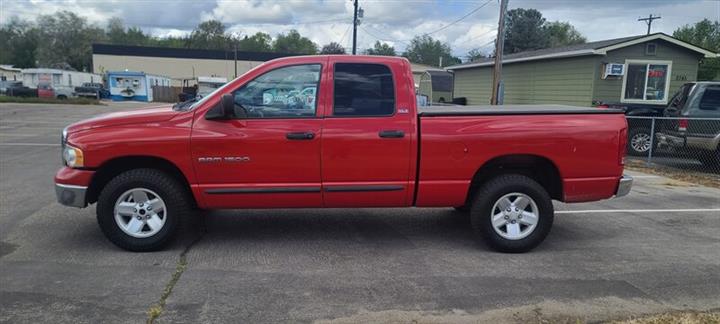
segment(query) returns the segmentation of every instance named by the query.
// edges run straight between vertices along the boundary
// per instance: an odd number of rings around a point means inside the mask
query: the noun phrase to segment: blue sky
[[[59,0],[0,0],[0,19],[3,23],[12,16],[35,20],[38,15],[51,13],[60,10],[69,10],[87,18],[90,22],[104,26],[109,18],[114,16],[122,18],[127,25],[135,25],[154,35],[179,35],[187,33],[203,19],[220,19],[231,32],[242,35],[263,31],[273,35],[295,28],[321,45],[334,40],[349,48],[351,41],[352,2],[347,0],[144,0],[107,1]],[[470,50],[477,48],[486,52],[491,52],[499,10],[499,0],[407,0],[359,0],[366,14],[358,31],[359,48],[367,48],[377,40],[392,44],[401,52],[413,36],[432,32],[432,36],[450,44],[455,55],[462,57]],[[663,16],[653,23],[653,32],[672,33],[677,27],[707,18],[720,21],[720,1],[682,0],[509,0],[509,8],[536,8],[549,20],[568,21],[591,41],[641,34],[645,33],[646,26],[636,18],[651,14]],[[483,7],[459,22],[449,26],[448,24],[481,6]]]

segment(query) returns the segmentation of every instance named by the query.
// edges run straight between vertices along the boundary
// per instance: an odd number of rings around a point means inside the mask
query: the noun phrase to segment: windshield
[[[231,84],[232,84],[238,79],[243,76],[241,75],[236,78],[226,83],[208,94],[203,96],[202,98],[185,109],[182,110],[191,110],[203,104],[211,98],[215,96],[218,92],[221,92]],[[258,68],[264,65],[265,64],[260,64],[247,72],[245,73],[249,73]]]

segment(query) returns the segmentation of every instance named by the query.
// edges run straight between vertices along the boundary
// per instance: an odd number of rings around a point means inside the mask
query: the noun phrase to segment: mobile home
[[[143,72],[129,71],[116,71],[107,73],[109,87],[112,101],[144,101],[148,102],[153,101],[153,95],[152,86],[170,86],[171,80],[169,77],[147,74]]]

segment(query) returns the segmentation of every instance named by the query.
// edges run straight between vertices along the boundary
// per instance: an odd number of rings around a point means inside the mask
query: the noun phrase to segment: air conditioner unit
[[[605,66],[605,70],[604,72],[603,79],[607,78],[609,76],[620,76],[624,75],[624,64],[616,63],[607,63]]]

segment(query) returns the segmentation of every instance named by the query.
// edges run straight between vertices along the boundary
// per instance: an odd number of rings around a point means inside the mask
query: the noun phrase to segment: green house
[[[718,57],[718,54],[672,37],[662,33],[613,39],[557,48],[553,48],[510,54],[503,57],[504,104],[561,104],[583,106],[590,106],[596,103],[624,103],[665,105],[674,92],[685,82],[696,80],[699,62],[705,58]],[[489,58],[448,67],[454,74],[454,97],[465,97],[469,105],[489,104],[492,92],[492,79],[494,59]]]

